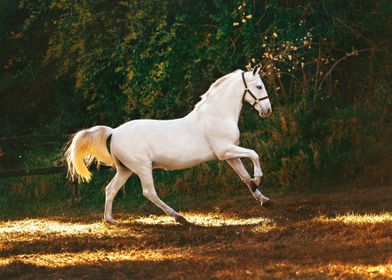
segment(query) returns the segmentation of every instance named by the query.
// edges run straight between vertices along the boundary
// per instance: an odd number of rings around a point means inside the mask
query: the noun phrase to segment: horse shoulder
[[[227,149],[229,147],[233,145],[239,145],[240,132],[237,124],[233,122],[227,121],[217,123],[216,125],[210,125],[208,130],[207,130],[205,135],[209,145],[211,149],[217,158],[220,159],[220,155],[224,153]]]

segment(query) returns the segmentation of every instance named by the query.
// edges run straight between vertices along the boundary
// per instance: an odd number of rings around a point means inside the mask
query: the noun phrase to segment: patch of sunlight
[[[298,263],[298,260],[291,262],[286,260],[282,262],[271,262],[265,265],[263,268],[270,272],[269,276],[273,275],[273,279],[293,279],[291,278],[300,279],[327,279],[331,278],[336,279],[385,279],[389,279],[392,274],[392,262],[390,261],[386,263],[373,265],[369,264],[355,264],[335,262],[327,263],[318,263],[310,262]],[[289,277],[289,275],[294,276],[296,277]],[[219,275],[220,277],[226,275]]]
[[[342,276],[345,275],[359,275],[363,276],[366,275],[370,278],[377,278],[381,276],[387,277],[391,277],[392,273],[392,262],[388,262],[390,263],[374,265],[359,264],[357,265],[336,263],[334,264],[329,264],[327,268],[330,274],[334,275],[338,274]]]
[[[352,214],[339,215],[333,218],[322,216],[313,219],[317,222],[327,223],[340,222],[349,224],[364,223],[373,223],[392,222],[392,213],[388,212],[384,212],[386,213],[378,214],[356,214],[352,213]]]
[[[22,238],[23,236],[27,238],[38,235],[46,235],[77,236],[85,235],[102,237],[111,235],[111,237],[120,235],[120,236],[124,235],[138,237],[128,229],[126,228],[117,227],[113,229],[106,227],[101,221],[87,224],[85,223],[77,223],[63,222],[47,219],[26,219],[24,220],[1,222],[0,225],[0,237],[4,237],[17,235]]]
[[[259,225],[255,227],[251,230],[254,233],[265,233],[273,230],[277,228],[277,227],[275,223],[265,223],[261,225]]]
[[[215,213],[210,213],[206,214],[200,213],[185,213],[184,216],[190,223],[201,226],[213,227],[230,226],[254,225],[267,224],[271,224],[273,220],[266,218],[262,217],[246,218],[241,218],[228,216],[223,214]],[[143,224],[153,225],[164,224],[176,224],[175,220],[171,217],[167,216],[161,216],[149,215],[151,216],[136,218],[135,222]]]
[[[153,249],[155,250],[120,250],[115,252],[111,251],[96,251],[74,252],[70,252],[51,254],[28,254],[18,255],[7,258],[0,258],[0,265],[6,265],[15,262],[20,262],[33,265],[51,267],[66,267],[84,264],[94,263],[111,262],[134,261],[146,261],[153,262],[165,260],[172,260],[182,258],[184,257],[184,251],[179,249],[175,250]]]
[[[141,217],[137,218],[131,222],[148,225],[172,225],[177,224],[173,217],[165,216],[161,216],[151,215],[147,217]]]

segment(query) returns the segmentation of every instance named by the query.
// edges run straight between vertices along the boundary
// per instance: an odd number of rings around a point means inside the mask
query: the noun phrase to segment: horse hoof
[[[274,203],[270,200],[267,201],[262,203],[261,202],[261,206],[265,207],[266,208],[270,208],[268,209],[274,208]]]
[[[119,225],[119,222],[115,221],[117,220],[111,219],[106,219],[108,220],[104,220],[104,224],[110,226],[115,226]]]
[[[190,223],[182,216],[176,216],[175,218],[176,222],[180,223],[182,225],[189,225]]]

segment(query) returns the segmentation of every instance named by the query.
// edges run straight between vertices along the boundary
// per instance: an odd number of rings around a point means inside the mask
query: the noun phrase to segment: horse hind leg
[[[135,170],[135,172],[139,177],[141,181],[143,191],[143,195],[162,210],[168,215],[172,217],[178,222],[182,224],[186,224],[188,223],[184,217],[174,210],[160,199],[157,194],[154,185],[151,166],[147,166],[149,167],[140,168],[137,173]]]
[[[128,178],[132,175],[132,171],[129,170],[124,168],[118,167],[117,169],[117,173],[106,187],[105,190],[105,194],[106,196],[105,201],[104,220],[106,223],[113,224],[119,224],[114,220],[112,216],[112,207],[113,201],[120,188],[122,187]]]

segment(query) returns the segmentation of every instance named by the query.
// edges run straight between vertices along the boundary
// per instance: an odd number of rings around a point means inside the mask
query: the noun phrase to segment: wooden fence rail
[[[15,177],[27,176],[44,175],[50,175],[52,174],[63,173],[67,171],[67,167],[65,166],[56,166],[56,167],[34,168],[18,169],[0,170],[0,178]],[[81,200],[80,189],[79,185],[76,180],[75,182],[68,181],[68,185],[70,186],[72,195],[71,200],[72,204],[79,204]]]
[[[66,166],[58,166],[54,167],[36,168],[17,169],[1,170],[0,171],[0,178],[9,177],[27,176],[38,175],[47,175],[65,172],[67,170]]]
[[[44,167],[39,168],[9,169],[8,170],[0,169],[0,178],[15,177],[28,176],[45,175],[49,175],[54,174],[63,173],[67,172],[67,165],[62,166]],[[73,136],[65,134],[63,135],[25,135],[6,137],[0,137],[0,144],[9,143],[15,143],[32,142],[43,141],[38,144],[44,144],[50,142],[65,142]],[[76,182],[70,182],[69,180],[68,184],[70,185],[72,192],[72,203],[78,204],[81,201],[79,184]]]

